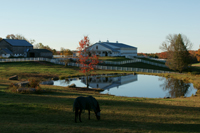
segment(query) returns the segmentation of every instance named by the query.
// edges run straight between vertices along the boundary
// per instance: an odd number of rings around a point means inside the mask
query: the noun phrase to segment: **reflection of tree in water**
[[[165,79],[165,82],[164,83],[160,85],[163,89],[165,91],[169,91],[168,94],[169,92],[169,97],[171,96],[172,98],[176,97],[185,96],[188,92],[189,86],[190,88],[190,83],[185,83],[181,80],[170,78],[166,78],[168,79],[164,78],[159,78],[159,80],[163,80]]]
[[[72,80],[68,79],[65,79],[65,83],[70,84],[70,81]]]
[[[70,84],[70,79],[66,79],[64,80],[60,80],[60,85],[63,85]]]

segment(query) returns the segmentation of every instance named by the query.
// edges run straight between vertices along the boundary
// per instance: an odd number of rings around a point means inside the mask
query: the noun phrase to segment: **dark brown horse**
[[[77,122],[77,117],[79,117],[79,121],[82,122],[81,119],[81,115],[82,111],[87,110],[88,110],[88,118],[90,121],[90,111],[93,110],[96,116],[97,120],[100,120],[100,109],[98,101],[93,97],[91,96],[87,96],[89,97],[77,97],[74,102],[73,107],[73,111],[75,111],[75,122]]]

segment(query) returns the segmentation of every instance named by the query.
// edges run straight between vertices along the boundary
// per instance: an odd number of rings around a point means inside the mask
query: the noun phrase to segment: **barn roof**
[[[114,43],[110,42],[106,42],[104,43],[108,44],[121,48],[137,48],[135,47],[121,43]]]
[[[114,52],[119,52],[113,48],[109,46],[104,43],[97,43],[107,48],[112,50]]]
[[[13,54],[9,49],[5,48],[6,49],[1,49],[8,54]]]
[[[24,40],[10,39],[2,39],[4,40],[10,44],[10,45],[15,46],[34,46],[28,42],[29,41]]]
[[[98,44],[103,45],[103,46],[108,48],[114,51],[116,51],[115,48],[109,47],[112,46],[116,47],[120,49],[121,48],[137,48],[135,47],[121,43],[115,42],[117,43],[109,42],[98,42],[94,44]]]
[[[49,50],[45,49],[32,49],[28,52],[50,52],[53,53]]]

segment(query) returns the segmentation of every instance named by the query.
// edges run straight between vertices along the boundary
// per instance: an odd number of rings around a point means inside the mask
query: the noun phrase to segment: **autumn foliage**
[[[92,72],[94,71],[96,65],[99,63],[98,56],[97,57],[93,51],[89,51],[90,42],[88,36],[84,36],[84,40],[83,38],[79,43],[79,47],[77,48],[79,53],[79,62],[81,65],[80,64],[81,72],[83,73],[87,76]]]
[[[199,62],[200,62],[200,50],[199,48],[197,52],[196,50],[196,57]]]

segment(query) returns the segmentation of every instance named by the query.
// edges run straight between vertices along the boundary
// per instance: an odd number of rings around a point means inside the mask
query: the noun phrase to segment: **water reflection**
[[[110,75],[111,76],[93,76],[89,77],[89,86],[92,88],[98,88],[106,90],[110,90],[112,88],[117,87],[117,88],[122,85],[132,82],[137,81],[137,75],[134,75],[130,74],[132,75],[118,76],[118,77]],[[86,86],[86,79],[85,77],[81,79],[81,82],[85,84]]]
[[[186,83],[181,80],[170,78],[161,78],[158,80],[164,80],[164,83],[159,86],[162,87],[164,91],[168,91],[168,97],[172,97],[173,98],[182,96],[186,96],[193,90],[190,88],[191,84],[190,83]]]
[[[173,98],[182,96],[189,97],[193,94],[193,95],[196,94],[197,89],[195,89],[191,83],[185,83],[181,80],[174,79],[168,78],[168,79],[161,77],[157,76],[145,75],[135,75],[131,74],[131,75],[101,75],[93,76],[89,77],[89,82],[90,80],[89,87],[92,88],[99,88],[104,89],[104,91],[100,93],[105,94],[109,94],[117,96],[138,97],[158,98],[171,97]],[[76,84],[76,86],[81,87],[86,87],[86,78],[84,77],[80,77],[78,78],[71,78],[66,80],[62,80],[54,81],[54,85],[63,86],[67,86],[71,84]]]

